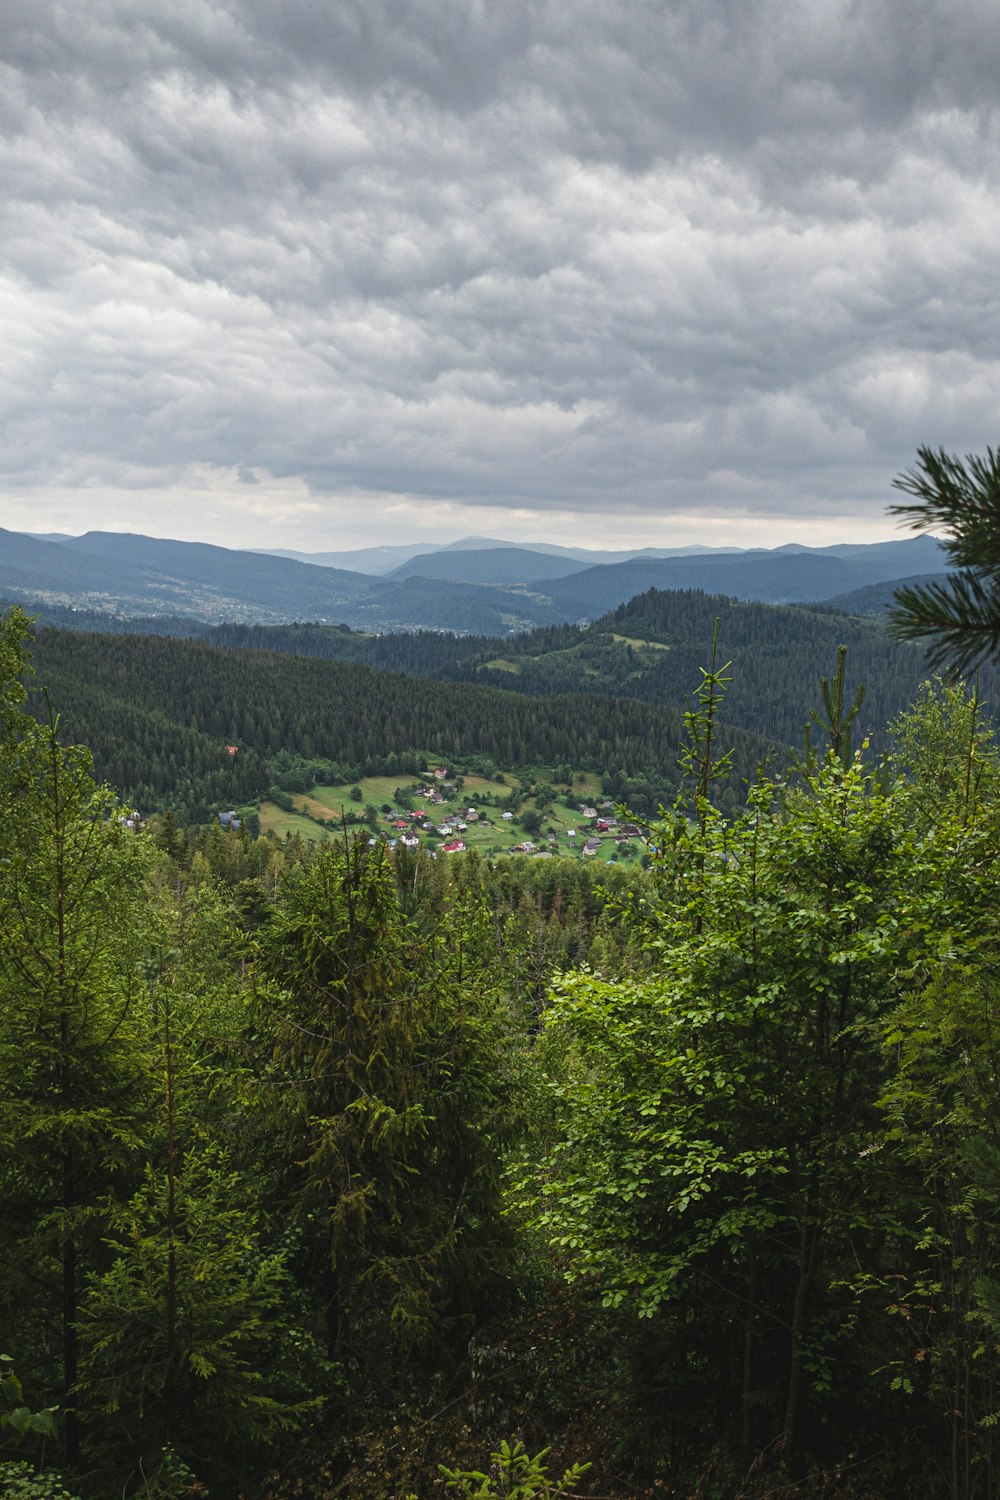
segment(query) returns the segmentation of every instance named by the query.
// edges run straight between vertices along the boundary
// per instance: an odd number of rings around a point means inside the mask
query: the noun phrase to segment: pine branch
[[[917,641],[925,646],[930,664],[936,668],[949,667],[958,675],[966,674],[982,661],[1000,654],[1000,577],[988,578],[970,571],[955,574],[944,583],[938,582],[906,586],[896,591],[893,606],[889,612],[890,630],[897,639]]]

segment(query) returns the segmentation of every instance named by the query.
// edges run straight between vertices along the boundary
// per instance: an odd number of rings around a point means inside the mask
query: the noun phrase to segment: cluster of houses
[[[435,824],[428,811],[386,814],[390,830],[390,841],[412,849],[420,846],[420,833],[446,839],[439,851],[446,854],[464,852],[468,846],[462,836],[474,822],[490,826],[490,818],[475,807],[469,807],[445,821]],[[610,835],[618,846],[642,834],[635,823],[620,823],[613,812],[614,804],[608,799],[596,807],[584,806],[580,810],[583,817],[591,820],[592,828],[582,844],[577,845],[578,829],[567,829],[565,837],[571,847],[578,846],[584,856],[592,857],[600,851],[603,840]],[[527,839],[511,845],[509,852],[530,855],[539,858],[551,857],[559,840],[556,832],[550,829],[540,843]],[[438,768],[431,773],[443,789],[436,785],[423,785],[416,794],[435,807],[449,800],[443,793],[454,791],[454,783],[447,780],[449,773],[445,768]],[[516,817],[512,811],[502,811],[500,822],[513,823]]]
[[[467,844],[463,836],[473,824],[492,825],[488,814],[471,805],[458,812],[450,812],[439,822],[434,822],[431,810],[454,800],[456,785],[446,767],[436,767],[428,774],[428,780],[412,793],[430,804],[427,809],[385,812],[384,821],[387,826],[383,835],[392,847],[419,849],[422,835],[445,841],[438,845],[438,852],[449,854],[467,851]],[[620,846],[643,834],[638,824],[620,821],[614,814],[614,802],[605,799],[597,806],[582,806],[579,814],[591,824],[588,829],[569,828],[565,832],[566,843],[588,857],[594,857],[609,840]],[[558,833],[551,829],[536,842],[529,839],[511,845],[509,852],[543,858],[552,857],[559,842]],[[239,828],[239,820],[232,811],[218,816],[224,827]],[[501,823],[513,823],[516,815],[508,810],[499,813]]]
[[[613,813],[614,804],[608,799],[601,803],[600,808],[585,806],[580,809],[582,816],[591,820],[593,831],[582,846],[583,855],[592,856],[597,853],[601,845],[600,835],[612,835],[616,846],[629,842],[631,839],[642,836],[642,831],[637,824],[630,822],[621,823]]]
[[[438,824],[433,822],[427,811],[414,811],[399,815],[387,813],[386,820],[396,835],[389,840],[394,846],[396,842],[407,848],[419,847],[418,831],[443,838],[447,841],[440,846],[440,851],[447,854],[465,852],[467,845],[460,835],[468,831],[469,825],[480,822],[489,824],[490,819],[471,806],[456,816]],[[443,783],[443,791],[435,786],[422,786],[416,795],[426,799],[433,806],[444,804],[448,800],[443,792],[454,790],[454,783],[447,781],[447,768],[435,768],[432,774],[439,783]]]

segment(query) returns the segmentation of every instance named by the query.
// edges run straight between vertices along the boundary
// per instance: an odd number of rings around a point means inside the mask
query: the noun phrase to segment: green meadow
[[[595,834],[593,817],[586,817],[579,807],[567,806],[567,798],[604,813],[599,776],[591,772],[574,772],[570,782],[555,780],[554,768],[534,768],[529,771],[505,771],[490,779],[454,766],[443,781],[430,772],[417,776],[403,774],[373,776],[334,786],[315,785],[308,793],[292,794],[290,812],[265,799],[260,805],[261,831],[283,837],[296,834],[315,841],[332,836],[345,816],[350,822],[367,821],[373,832],[395,839],[407,830],[396,825],[403,823],[419,838],[421,846],[439,850],[453,839],[461,839],[467,848],[488,856],[506,854],[528,840],[540,851],[589,859],[634,862],[645,852],[641,841],[633,840],[627,849],[615,844],[615,832]],[[584,856],[582,847],[590,836],[600,837],[598,853]],[[425,811],[434,828],[420,829],[411,814]],[[433,801],[421,792],[430,787],[442,800]],[[468,820],[468,809],[475,809],[479,819]],[[441,826],[451,826],[452,834],[440,834]]]

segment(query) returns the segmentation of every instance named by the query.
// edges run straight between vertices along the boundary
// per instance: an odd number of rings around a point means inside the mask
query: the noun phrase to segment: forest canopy
[[[5,1335],[0,1476],[10,1492],[28,1496],[371,1497],[494,1494],[520,1474],[523,1494],[938,1497],[966,1500],[995,1491],[1000,1290],[1000,1153],[995,1104],[998,1079],[998,759],[977,702],[958,687],[929,684],[896,727],[893,759],[879,762],[846,734],[852,696],[829,682],[810,751],[756,779],[743,806],[720,807],[730,742],[716,733],[726,671],[710,669],[678,735],[677,802],[651,829],[649,872],[524,859],[434,861],[361,835],[310,848],[156,814],[141,828],[94,778],[90,752],[65,741],[57,697],[26,712],[28,624],[14,612],[0,628],[0,1071],[0,1288]]]

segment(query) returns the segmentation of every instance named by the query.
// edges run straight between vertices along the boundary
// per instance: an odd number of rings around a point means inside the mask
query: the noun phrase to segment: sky
[[[234,546],[322,550],[476,535],[600,546],[831,544],[899,535],[886,509],[921,444],[968,454],[1000,440],[1000,14],[994,0],[280,0],[6,0],[0,80],[0,527],[33,531],[128,530]]]

